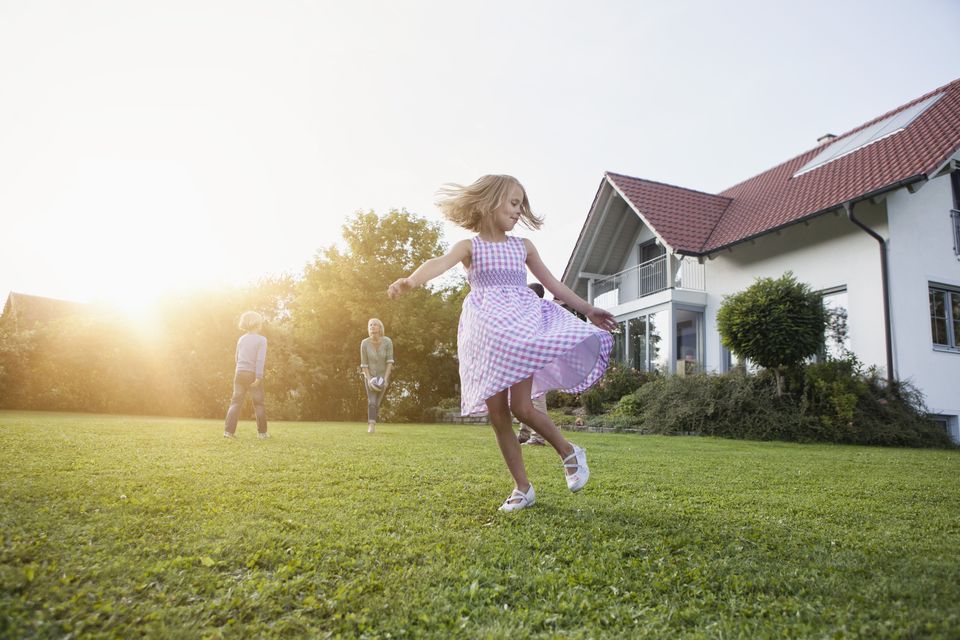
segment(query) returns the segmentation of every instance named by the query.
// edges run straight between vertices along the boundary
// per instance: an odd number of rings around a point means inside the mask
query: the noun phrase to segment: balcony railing
[[[954,252],[956,257],[960,260],[960,210],[955,209],[951,209],[951,216],[953,229],[954,243]]]
[[[609,308],[635,300],[670,288],[705,291],[704,266],[695,259],[686,257],[676,258],[664,255],[602,279],[593,282],[593,304],[602,308]],[[672,273],[673,283],[669,282]]]

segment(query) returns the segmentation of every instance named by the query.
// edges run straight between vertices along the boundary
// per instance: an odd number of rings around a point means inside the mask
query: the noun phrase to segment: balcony
[[[699,291],[705,291],[704,265],[694,258],[685,257],[681,258],[663,255],[610,276],[592,281],[592,304],[607,309],[623,304],[672,288]]]

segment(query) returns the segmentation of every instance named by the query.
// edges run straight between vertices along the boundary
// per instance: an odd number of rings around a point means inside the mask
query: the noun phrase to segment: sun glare
[[[204,289],[215,287],[218,275],[210,260],[190,251],[180,255],[160,256],[148,250],[136,256],[131,248],[122,249],[115,246],[113,253],[102,253],[97,259],[86,265],[87,273],[94,274],[84,293],[86,297],[101,302],[131,315],[139,315],[150,312],[162,297],[175,291]]]

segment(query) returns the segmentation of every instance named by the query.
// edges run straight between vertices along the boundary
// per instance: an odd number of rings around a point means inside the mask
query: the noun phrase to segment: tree
[[[382,218],[374,213],[358,213],[342,227],[346,247],[323,249],[299,279],[285,276],[265,279],[249,288],[178,292],[162,299],[149,320],[136,324],[110,313],[79,315],[41,323],[26,330],[0,321],[0,407],[222,417],[231,394],[238,316],[247,309],[259,311],[266,320],[263,331],[269,342],[265,378],[269,419],[356,419],[362,416],[366,402],[358,375],[360,343],[369,317],[380,317],[394,342],[397,362],[384,411],[385,418],[421,419],[423,411],[456,394],[457,374],[456,345],[457,318],[465,289],[463,279],[447,278],[431,289],[421,289],[395,302],[386,298],[387,285],[444,250],[440,226],[402,211],[392,211]]]
[[[397,363],[383,408],[386,418],[420,419],[424,410],[457,392],[456,334],[459,311],[465,288],[462,279],[432,288],[421,288],[396,301],[389,300],[385,290],[396,278],[407,274],[424,261],[445,251],[440,225],[403,211],[394,210],[382,217],[373,212],[357,212],[343,227],[344,249],[333,246],[320,251],[314,262],[306,267],[291,307],[295,338],[307,370],[302,409],[304,419],[356,419],[362,416],[366,402],[359,376],[359,344],[366,336],[367,319],[378,316],[384,323],[387,335],[393,339]]]
[[[30,371],[36,348],[35,330],[29,329],[18,329],[10,323],[0,323],[0,408],[32,408],[32,395]]]
[[[149,317],[135,321],[105,308],[41,322],[17,330],[10,322],[0,322],[0,406],[7,408],[88,411],[115,413],[178,415],[210,418],[223,416],[231,391],[235,347],[238,336],[237,319],[246,308],[262,312],[267,320],[264,331],[271,343],[267,364],[267,396],[272,418],[287,419],[299,417],[288,401],[298,382],[297,357],[289,329],[289,312],[286,308],[294,292],[293,278],[284,277],[265,280],[249,288],[172,293],[159,302]]]
[[[820,295],[810,290],[808,285],[797,282],[792,273],[788,272],[778,279],[758,278],[755,283],[743,291],[725,298],[717,314],[718,328],[724,345],[740,356],[748,358],[757,364],[773,371],[776,377],[778,394],[782,393],[781,368],[794,366],[821,351],[823,345],[826,317]]]

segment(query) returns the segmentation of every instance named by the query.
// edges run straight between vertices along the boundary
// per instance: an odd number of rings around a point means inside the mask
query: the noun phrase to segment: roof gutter
[[[877,241],[880,249],[880,260],[885,342],[887,381],[888,385],[892,385],[895,381],[893,366],[892,345],[892,337],[889,298],[889,283],[887,249],[885,239],[854,216],[854,207],[859,201],[849,201],[842,204],[849,220]]]
[[[887,380],[888,385],[892,385],[896,380],[893,361],[892,333],[890,310],[888,260],[886,240],[856,217],[854,211],[856,204],[877,196],[879,193],[872,193],[842,203],[843,208],[850,222],[856,225],[877,241],[880,251],[880,259],[885,341]],[[921,174],[899,182],[884,189],[880,192],[889,192],[901,187],[910,187],[918,182],[922,184],[927,181],[927,175]]]
[[[841,204],[850,222],[862,229],[877,241],[880,249],[882,290],[883,304],[887,379],[888,385],[896,381],[893,364],[892,335],[890,312],[888,263],[886,240],[854,216],[854,208],[858,203],[878,197],[907,186],[912,191],[928,181],[928,175],[920,173],[853,199],[846,201]],[[836,206],[813,213],[803,218],[764,232],[706,252],[686,254],[701,258],[705,257],[709,258],[714,254],[724,249],[730,250],[734,246],[750,241],[758,237],[805,221],[836,209]]]
[[[919,174],[898,182],[874,193],[868,194],[843,203],[842,205],[850,222],[856,225],[877,241],[880,251],[882,294],[883,304],[887,378],[888,385],[892,385],[896,380],[893,361],[892,332],[890,312],[889,283],[887,243],[885,239],[867,226],[854,215],[854,207],[860,202],[875,197],[881,193],[891,192],[902,187],[908,187],[911,191],[915,190],[917,183],[923,184],[927,182],[928,178],[926,174]]]
[[[743,238],[733,242],[698,252],[678,251],[692,257],[703,257],[708,259],[724,250],[729,250],[739,245],[754,241],[758,238],[773,233],[778,232],[801,223],[806,223],[820,216],[843,207],[843,202],[814,212],[803,217]],[[874,199],[904,187],[913,187],[918,183],[922,184],[927,182],[928,178],[925,174],[917,174],[855,198],[849,201],[858,203],[867,200]]]

